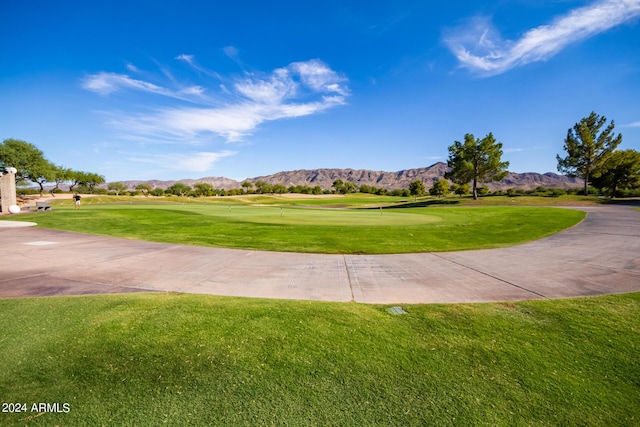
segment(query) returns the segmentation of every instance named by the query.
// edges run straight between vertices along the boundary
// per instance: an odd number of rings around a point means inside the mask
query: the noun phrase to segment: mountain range
[[[376,171],[359,169],[324,169],[302,170],[279,172],[271,175],[245,179],[253,185],[260,180],[270,185],[281,184],[287,187],[299,185],[313,187],[317,185],[324,189],[330,189],[334,181],[339,179],[345,182],[352,182],[358,186],[367,185],[390,190],[408,188],[411,181],[421,180],[427,189],[431,188],[435,180],[442,179],[448,168],[446,164],[440,161],[428,167],[404,170],[395,172]],[[582,180],[552,173],[514,173],[510,172],[504,180],[486,184],[490,190],[505,190],[509,188],[528,190],[541,186],[549,188],[572,188],[581,187]],[[241,182],[226,177],[207,177],[198,179],[186,179],[170,181],[153,180],[143,181],[120,181],[132,189],[141,184],[147,184],[154,188],[161,188],[165,189],[178,182],[192,186],[197,183],[208,183],[215,188],[228,190],[241,187]]]

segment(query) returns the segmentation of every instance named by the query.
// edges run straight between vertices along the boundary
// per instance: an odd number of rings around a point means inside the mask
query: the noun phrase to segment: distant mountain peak
[[[284,171],[269,175],[245,179],[254,184],[259,181],[263,181],[270,185],[280,184],[286,187],[295,186],[308,186],[313,187],[317,185],[324,189],[330,189],[334,181],[338,179],[358,185],[367,185],[390,190],[408,188],[411,181],[420,180],[425,184],[426,188],[430,188],[435,180],[444,179],[444,174],[448,168],[445,162],[437,162],[428,167],[408,169],[394,172],[378,171],[362,169],[340,169],[336,168],[302,169],[290,171]],[[485,184],[492,190],[512,188],[528,190],[541,186],[551,188],[574,188],[583,185],[580,180],[549,172],[544,174],[536,173],[510,173],[502,181]],[[177,182],[181,182],[191,186],[197,183],[209,183],[215,188],[229,190],[235,188],[241,188],[241,182],[226,177],[203,177],[205,178],[162,181],[158,180],[138,181],[121,181],[131,189],[140,184],[148,184],[153,187],[167,188]]]

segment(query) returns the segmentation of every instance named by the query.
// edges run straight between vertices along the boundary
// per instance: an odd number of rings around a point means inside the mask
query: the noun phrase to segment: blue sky
[[[109,181],[132,179],[171,179],[223,176],[240,179],[296,169],[345,168],[393,171],[426,166],[447,159],[447,147],[469,132],[480,138],[490,132],[504,145],[504,157],[513,172],[553,172],[568,129],[592,111],[615,120],[616,131],[623,134],[622,148],[640,149],[640,0],[562,1],[534,0],[452,1],[216,1],[167,0],[85,1],[1,1],[0,7],[0,138],[23,139],[38,146],[53,163],[79,170],[99,172]]]

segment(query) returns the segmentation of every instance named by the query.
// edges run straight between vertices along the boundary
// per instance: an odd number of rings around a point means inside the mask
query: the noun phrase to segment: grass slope
[[[340,210],[263,206],[247,206],[203,204],[179,205],[90,205],[76,211],[68,207],[59,207],[45,214],[19,216],[15,219],[34,221],[43,227],[94,234],[171,243],[259,250],[324,253],[398,253],[459,250],[502,247],[537,239],[574,225],[584,218],[584,212],[573,210],[536,207],[454,207]]]
[[[83,297],[0,300],[0,394],[4,402],[24,402],[69,403],[70,413],[0,413],[0,425],[149,425],[505,425],[638,425],[640,421],[640,328],[640,294],[506,304],[406,305],[407,315],[391,316],[385,306],[247,299],[175,294],[139,294]]]

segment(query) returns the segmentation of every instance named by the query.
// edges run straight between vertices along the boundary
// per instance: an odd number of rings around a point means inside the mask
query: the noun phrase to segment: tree
[[[51,163],[46,160],[40,164],[32,169],[27,176],[28,179],[37,184],[38,184],[40,196],[42,196],[44,192],[44,184],[47,182],[51,182],[55,180],[56,176],[56,171],[57,167]]]
[[[79,184],[86,186],[88,189],[90,194],[93,194],[94,188],[98,185],[105,183],[105,177],[96,173],[89,173],[83,172]]]
[[[436,180],[433,185],[432,187],[429,191],[430,195],[440,197],[445,195],[448,194],[449,190],[449,183],[445,180]]]
[[[455,183],[450,186],[449,191],[457,195],[461,196],[470,193],[470,187],[469,183],[461,184],[455,184]],[[482,189],[487,187],[478,187],[477,189],[478,195],[483,195],[487,192],[483,192]]]
[[[344,182],[340,179],[336,179],[332,184],[332,186],[335,190],[336,193],[344,193]]]
[[[196,183],[194,186],[194,191],[197,197],[203,196],[207,197],[215,195],[214,194],[214,188],[211,184],[207,183]]]
[[[107,189],[116,193],[116,197],[117,196],[122,192],[126,191],[128,187],[124,184],[121,182],[112,182],[108,184]]]
[[[143,193],[143,194],[146,198],[152,190],[151,186],[148,184],[140,184],[136,186],[135,189]]]
[[[85,175],[87,174],[86,172],[70,170],[69,173],[69,182],[71,183],[69,187],[69,192],[73,192],[74,187],[86,180]]]
[[[471,134],[465,134],[464,144],[456,141],[449,148],[449,156],[448,163],[449,171],[445,173],[445,178],[453,181],[459,184],[464,184],[472,182],[472,190],[474,200],[478,198],[478,182],[500,181],[508,174],[507,169],[510,162],[502,162],[501,157],[503,153],[502,148],[502,143],[496,141],[492,133],[490,133],[482,139],[477,139]]]
[[[165,193],[167,193],[179,196],[184,196],[190,192],[192,188],[188,185],[181,182],[176,182],[176,183],[169,187],[165,190]]]
[[[421,180],[415,180],[411,182],[410,181],[409,188],[410,194],[414,196],[414,200],[418,200],[416,198],[424,195],[426,190],[424,184]]]
[[[241,183],[241,185],[243,188],[245,192],[245,193],[249,193],[253,187],[253,185],[252,183],[248,181],[245,181]]]
[[[71,169],[59,166],[56,166],[54,173],[55,187],[50,190],[50,194],[55,197],[54,194],[59,187],[62,183],[70,181],[72,178],[73,171]]]
[[[272,187],[267,182],[263,181],[257,181],[255,184],[256,192],[259,194],[269,193],[272,191]]]
[[[365,184],[361,184],[358,189],[360,193],[368,193],[370,194],[374,192],[374,187]]]
[[[604,164],[601,173],[596,177],[592,178],[593,185],[600,188],[607,188],[611,197],[616,197],[619,189],[640,187],[640,152],[630,149],[626,150],[618,150],[614,151]]]
[[[343,190],[344,194],[351,193],[356,193],[358,189],[358,188],[355,183],[351,182],[345,182],[343,186]]]
[[[18,182],[28,180],[27,175],[34,164],[44,160],[43,152],[33,145],[25,141],[13,139],[5,139],[0,146],[0,164],[17,168],[16,179]]]
[[[274,184],[272,188],[272,192],[278,194],[282,194],[286,192],[287,192],[287,188],[284,185],[280,184]]]
[[[38,184],[40,188],[40,196],[44,191],[43,186],[45,182],[49,182],[55,180],[56,171],[56,167],[44,157],[43,152],[34,145],[22,140],[12,139],[5,139],[0,146],[0,162],[7,166],[11,166],[17,168],[16,181],[19,183],[27,180]]]
[[[608,119],[593,112],[589,116],[582,119],[568,130],[563,149],[568,153],[564,159],[557,155],[558,171],[572,177],[578,177],[584,179],[584,194],[589,195],[588,186],[591,178],[599,176],[605,163],[612,153],[622,141],[622,134],[613,135],[614,125],[614,120],[602,131],[600,131]]]

